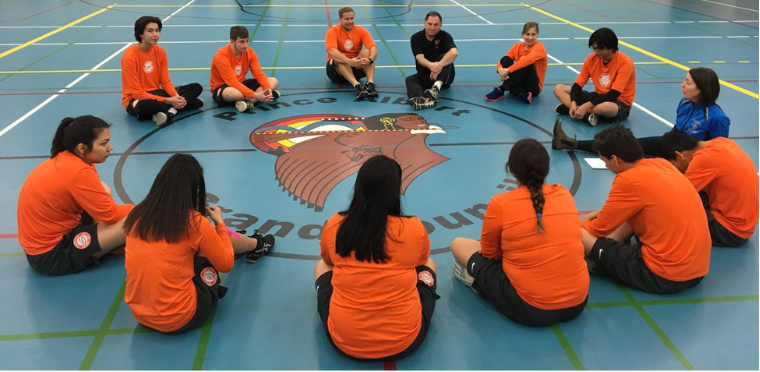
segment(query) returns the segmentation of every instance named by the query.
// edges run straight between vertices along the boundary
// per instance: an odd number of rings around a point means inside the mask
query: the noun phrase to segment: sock
[[[443,83],[440,81],[436,81],[433,86],[434,89],[439,90],[441,89]]]
[[[371,83],[374,84],[373,81],[369,80],[368,79],[367,84]]]
[[[361,87],[361,83],[359,82],[358,82],[354,85],[355,89],[357,87]]]
[[[173,107],[168,110],[168,113],[172,115],[176,115],[177,114],[177,110]]]

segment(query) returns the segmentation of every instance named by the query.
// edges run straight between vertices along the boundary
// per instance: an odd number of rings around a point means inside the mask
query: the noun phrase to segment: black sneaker
[[[423,92],[423,97],[429,98],[436,102],[438,101],[439,91],[439,89],[435,86],[431,87],[433,88],[428,89]]]
[[[362,87],[361,83],[357,83],[354,87],[356,93],[356,97],[355,101],[360,101],[368,97],[366,90]]]
[[[555,108],[555,112],[562,115],[569,115],[569,108],[563,104],[561,103]]]
[[[275,90],[271,90],[271,93],[273,97],[273,100],[277,100],[280,96],[280,95],[279,91]]]
[[[364,90],[368,97],[376,97],[379,95],[373,82],[367,82],[364,87]]]
[[[256,263],[266,254],[273,249],[275,242],[275,237],[270,234],[263,236],[257,232],[259,230],[255,230],[253,235],[249,236],[256,239],[257,239],[257,245],[255,249],[247,253],[246,258],[246,263]]]

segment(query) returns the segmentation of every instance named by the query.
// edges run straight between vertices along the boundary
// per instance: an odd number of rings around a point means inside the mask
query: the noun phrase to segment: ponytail
[[[519,141],[515,144],[510,152],[506,170],[513,175],[520,183],[528,188],[535,213],[537,222],[536,227],[537,233],[544,234],[545,232],[544,222],[542,217],[545,201],[543,190],[544,181],[549,172],[549,167],[550,161],[548,153],[544,146],[534,139],[524,139]]]
[[[51,158],[56,157],[61,151],[67,150],[73,153],[78,145],[81,143],[85,144],[89,152],[92,148],[93,143],[102,130],[111,126],[101,119],[90,115],[85,115],[74,118],[67,117],[62,120],[57,129],[52,141],[51,150]]]

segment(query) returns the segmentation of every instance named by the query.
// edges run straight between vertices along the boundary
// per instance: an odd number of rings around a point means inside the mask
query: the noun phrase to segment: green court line
[[[405,35],[408,39],[412,36],[404,29],[404,27],[399,22],[394,15],[390,12],[388,8],[385,8],[386,12],[391,18],[397,26]]]
[[[26,254],[23,252],[8,252],[6,253],[0,253],[0,257],[10,257],[23,256]]]
[[[760,300],[760,295],[742,295],[740,296],[726,296],[716,297],[694,298],[668,299],[649,300],[636,302],[624,301],[602,302],[590,303],[585,307],[590,308],[604,308],[617,307],[634,306],[637,304],[644,306],[661,305],[679,305],[684,304],[707,303],[732,302],[749,301],[755,301]]]
[[[6,335],[0,335],[0,341],[34,340],[56,338],[86,337],[91,336],[95,336],[98,331],[92,330],[85,330],[83,331],[67,331],[57,332],[35,333],[24,334]]]
[[[116,315],[121,304],[124,299],[125,294],[126,280],[121,285],[103,321],[99,330],[97,330],[96,335],[92,342],[90,347],[79,369],[82,370],[89,370],[103,341],[108,334],[108,331],[112,322]]]
[[[265,8],[256,24],[256,26],[252,33],[250,35],[249,40],[253,40],[258,30],[259,29],[263,19],[264,18],[269,7],[268,7],[266,8]],[[267,5],[271,4],[271,0],[267,3]]]
[[[689,361],[650,315],[646,311],[643,307],[626,288],[618,284],[618,288],[625,297],[632,303],[634,308],[660,339],[686,370],[695,370],[694,366]]]
[[[585,368],[577,355],[558,324],[554,324],[551,328],[554,334],[557,339],[570,360],[576,370],[585,370]]]
[[[201,333],[198,345],[194,359],[192,370],[202,370],[204,361],[208,346],[212,326],[215,316],[215,312],[211,314],[211,315],[201,329]]]
[[[281,33],[278,41],[277,48],[274,59],[273,63],[273,67],[277,67],[277,65],[282,47],[284,42],[284,37],[287,26],[289,15],[291,8],[288,6],[285,16],[281,30]],[[274,77],[277,71],[276,69],[271,72],[271,76]],[[289,0],[288,5],[292,4],[292,0]]]
[[[383,36],[376,24],[372,19],[370,14],[366,7],[365,12],[378,36],[379,36],[387,51],[396,66],[398,66],[398,69],[403,78],[406,79],[406,75],[403,70],[400,64],[390,48],[386,40]],[[377,68],[378,66],[374,67]]]

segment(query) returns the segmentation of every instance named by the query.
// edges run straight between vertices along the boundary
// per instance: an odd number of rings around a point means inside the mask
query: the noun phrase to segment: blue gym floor
[[[527,328],[508,321],[453,277],[448,245],[455,236],[478,238],[483,210],[492,196],[513,186],[503,168],[512,143],[531,136],[549,146],[557,101],[551,92],[556,83],[571,84],[587,54],[590,31],[610,26],[621,39],[620,50],[635,60],[637,80],[636,104],[625,124],[638,136],[658,135],[670,129],[681,94],[679,85],[689,67],[704,66],[714,69],[724,81],[718,102],[732,120],[731,135],[758,165],[758,2],[729,0],[679,0],[535,1],[506,3],[502,0],[193,0],[129,0],[115,4],[105,0],[0,1],[0,211],[0,272],[4,278],[0,291],[0,369],[68,370],[75,369],[227,370],[234,369],[467,369],[658,369],[759,369],[758,234],[740,249],[713,248],[710,272],[699,286],[674,296],[657,296],[625,288],[605,278],[592,277],[588,308],[571,322],[544,329]],[[320,227],[329,216],[347,206],[355,175],[322,190],[320,203],[307,202],[278,182],[275,171],[278,156],[253,146],[251,132],[280,119],[289,125],[333,117],[369,117],[382,114],[414,112],[405,102],[404,78],[415,71],[408,38],[422,27],[424,14],[437,9],[459,48],[454,86],[442,94],[438,108],[418,112],[428,123],[441,127],[444,133],[417,134],[414,142],[383,144],[407,151],[401,160],[411,162],[426,157],[439,160],[412,179],[405,191],[405,211],[426,221],[438,270],[440,298],[426,342],[413,356],[393,363],[360,363],[338,355],[329,345],[317,315],[311,270],[318,256]],[[66,277],[45,277],[32,272],[16,239],[16,199],[26,175],[48,156],[53,132],[63,116],[96,115],[112,124],[113,157],[97,167],[103,181],[112,186],[117,203],[141,201],[161,165],[174,152],[192,153],[204,164],[210,201],[225,208],[228,225],[277,234],[275,253],[253,266],[240,260],[222,282],[231,289],[204,328],[172,338],[138,326],[124,303],[124,256],[107,256],[99,267]],[[264,105],[249,115],[215,107],[207,90],[203,110],[178,116],[176,122],[163,128],[129,117],[121,105],[120,57],[132,37],[134,21],[146,13],[165,20],[160,43],[167,51],[174,85],[198,82],[208,89],[210,63],[215,51],[227,43],[230,25],[245,24],[266,73],[280,79],[280,105]],[[375,102],[353,102],[354,91],[330,83],[324,74],[326,27],[337,24],[337,9],[347,4],[355,8],[356,23],[368,29],[379,47],[375,80],[381,95]],[[482,99],[498,82],[494,65],[518,39],[525,21],[536,21],[550,58],[543,93],[529,106],[511,99],[490,103]],[[607,170],[592,170],[584,160],[592,155],[553,151],[549,181],[570,188],[582,213],[602,207],[614,175]],[[372,133],[363,133],[351,145],[311,146],[308,141],[288,143],[289,157],[305,162],[322,157],[372,152]],[[599,129],[565,119],[565,131],[582,139],[592,138]]]

